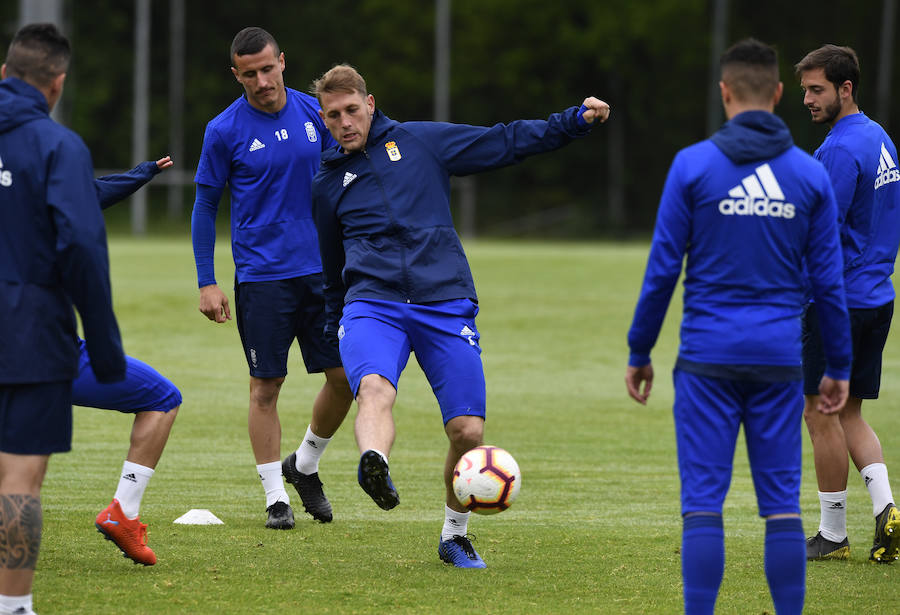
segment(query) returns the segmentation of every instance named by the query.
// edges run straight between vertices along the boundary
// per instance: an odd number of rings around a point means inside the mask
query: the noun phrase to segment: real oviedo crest
[[[390,160],[395,162],[401,160],[401,154],[397,146],[396,142],[392,141],[385,142],[386,151],[388,155]]]

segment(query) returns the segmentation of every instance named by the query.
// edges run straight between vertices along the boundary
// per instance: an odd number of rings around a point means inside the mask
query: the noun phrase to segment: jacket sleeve
[[[681,158],[676,156],[666,180],[658,211],[648,262],[641,291],[627,339],[630,350],[629,366],[640,367],[650,363],[650,353],[657,340],[675,287],[680,274],[690,235],[691,223],[691,209],[686,187],[681,180],[679,171]]]
[[[572,107],[562,112],[553,114],[546,120],[519,120],[504,124],[497,124],[491,127],[484,127],[437,122],[407,122],[402,125],[419,136],[442,162],[450,175],[466,175],[515,164],[532,155],[552,151],[569,143],[575,138],[589,134],[592,126],[578,120],[578,107]]]
[[[843,381],[849,378],[852,358],[852,347],[848,314],[843,281],[843,259],[839,236],[837,206],[831,183],[824,172],[820,203],[812,210],[805,254],[808,274],[816,309],[822,326],[826,365],[825,376]]]
[[[73,135],[62,140],[49,163],[47,197],[56,229],[56,252],[63,286],[79,313],[87,348],[96,377],[101,383],[120,380],[125,377],[125,361],[119,329],[113,312],[109,274],[109,264],[105,228],[94,184],[90,153],[80,139]]]
[[[94,183],[101,208],[105,209],[128,197],[153,178],[160,170],[155,161],[145,161],[126,173],[101,176],[95,179]]]
[[[312,212],[317,231],[320,254],[322,263],[326,322],[324,330],[326,337],[337,337],[346,291],[342,275],[345,264],[345,257],[342,234],[335,210],[335,205],[320,186],[319,180],[322,171],[313,182],[312,195]]]

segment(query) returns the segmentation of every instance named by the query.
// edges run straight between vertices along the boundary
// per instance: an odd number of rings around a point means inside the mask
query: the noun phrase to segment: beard
[[[841,111],[841,102],[839,98],[836,98],[833,102],[822,109],[822,116],[814,123],[821,123],[832,124]]]

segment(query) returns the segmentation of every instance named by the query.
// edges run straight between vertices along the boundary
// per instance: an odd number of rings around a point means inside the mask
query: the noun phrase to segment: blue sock
[[[802,612],[805,598],[806,560],[805,538],[801,518],[780,518],[766,521],[765,556],[765,571],[776,613],[780,615],[798,614]]]
[[[685,611],[686,615],[712,615],[724,571],[725,561],[724,536],[723,522],[721,515],[694,515],[685,516],[683,523],[682,548],[682,574],[683,578]]]

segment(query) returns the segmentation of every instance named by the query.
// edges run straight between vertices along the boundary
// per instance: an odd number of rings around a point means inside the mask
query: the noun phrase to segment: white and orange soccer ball
[[[519,493],[522,479],[520,470],[517,463],[510,453],[496,446],[482,445],[468,451],[459,460],[455,467],[453,477],[453,490],[460,503],[471,511],[481,514],[495,514],[508,509]]]

